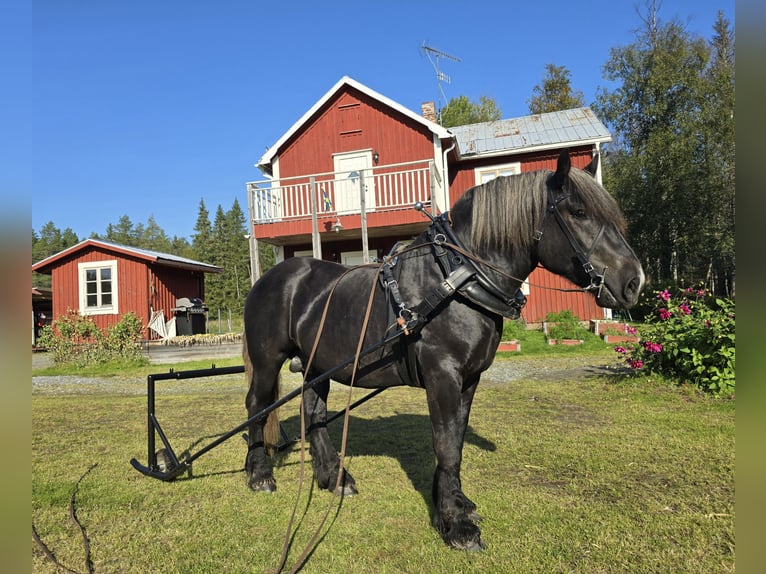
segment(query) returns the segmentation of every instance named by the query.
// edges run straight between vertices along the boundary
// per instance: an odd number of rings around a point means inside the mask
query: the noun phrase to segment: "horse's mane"
[[[471,230],[471,244],[480,249],[526,250],[532,244],[535,231],[540,229],[547,205],[548,181],[552,173],[549,169],[496,178],[486,183],[467,190],[453,208],[453,214],[470,208]],[[571,193],[574,200],[586,206],[591,216],[607,224],[612,224],[624,232],[625,220],[614,198],[586,172],[572,168],[565,193]]]

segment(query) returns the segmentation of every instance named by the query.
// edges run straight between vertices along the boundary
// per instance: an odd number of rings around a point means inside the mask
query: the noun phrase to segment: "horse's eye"
[[[573,210],[572,214],[573,214],[575,218],[579,219],[583,219],[587,217],[587,214],[585,210],[581,208],[576,208],[578,209]]]

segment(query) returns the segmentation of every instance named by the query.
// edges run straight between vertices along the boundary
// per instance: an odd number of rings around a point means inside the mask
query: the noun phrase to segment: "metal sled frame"
[[[172,481],[180,475],[191,470],[193,462],[201,456],[247,428],[251,423],[263,421],[270,413],[298,396],[303,392],[325,381],[355,361],[358,357],[352,356],[333,368],[304,383],[275,402],[197,451],[180,460],[173,449],[157,418],[155,406],[155,387],[157,381],[200,378],[221,375],[244,373],[244,366],[237,366],[181,371],[171,370],[167,373],[151,374],[147,376],[147,450],[148,464],[144,465],[134,458],[129,461],[133,467],[144,475],[165,481]],[[388,388],[380,387],[372,391],[352,404],[348,408],[336,413],[328,419],[328,423],[340,417]],[[359,357],[366,355],[397,339],[404,331],[397,331],[375,344],[362,350]],[[158,435],[165,449],[166,462],[163,469],[157,460],[156,439]],[[289,439],[283,429],[280,428],[283,442],[278,448],[282,450],[294,444],[298,439]]]

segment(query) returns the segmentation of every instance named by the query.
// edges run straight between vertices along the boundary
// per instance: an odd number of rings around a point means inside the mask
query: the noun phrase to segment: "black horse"
[[[519,293],[520,284],[538,264],[592,292],[601,307],[628,308],[635,304],[645,280],[641,264],[623,236],[625,222],[615,200],[593,179],[598,155],[585,170],[572,168],[568,151],[560,154],[555,173],[546,170],[499,178],[466,191],[448,214],[443,214],[404,251],[381,267],[363,266],[351,269],[335,263],[308,258],[293,258],[276,265],[254,284],[245,304],[243,353],[250,387],[245,401],[250,417],[277,401],[279,373],[286,360],[295,359],[308,366],[307,380],[336,367],[357,352],[363,322],[367,321],[363,347],[373,346],[398,329],[408,333],[379,346],[359,360],[353,384],[366,389],[404,385],[424,387],[429,409],[436,463],[432,489],[434,526],[449,546],[460,549],[483,549],[475,504],[464,495],[460,475],[463,444],[472,402],[481,374],[492,364],[500,339],[504,316],[517,318],[524,298]],[[327,379],[303,393],[313,467],[318,486],[350,495],[357,492],[353,477],[343,469],[326,427],[326,404],[330,383]],[[246,470],[251,490],[272,491],[277,489],[267,449],[277,443],[273,412],[269,421],[250,424]],[[352,363],[335,371],[331,378],[345,384],[351,383]],[[393,308],[404,318],[398,325]]]

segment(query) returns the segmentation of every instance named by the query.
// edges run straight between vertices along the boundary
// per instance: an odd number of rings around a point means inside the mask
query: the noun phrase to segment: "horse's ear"
[[[596,176],[599,160],[599,155],[598,153],[593,156],[592,161],[582,170],[587,172],[595,178]]]
[[[562,188],[567,181],[571,167],[571,162],[568,149],[563,149],[558,157],[556,170],[553,177],[554,188]]]

